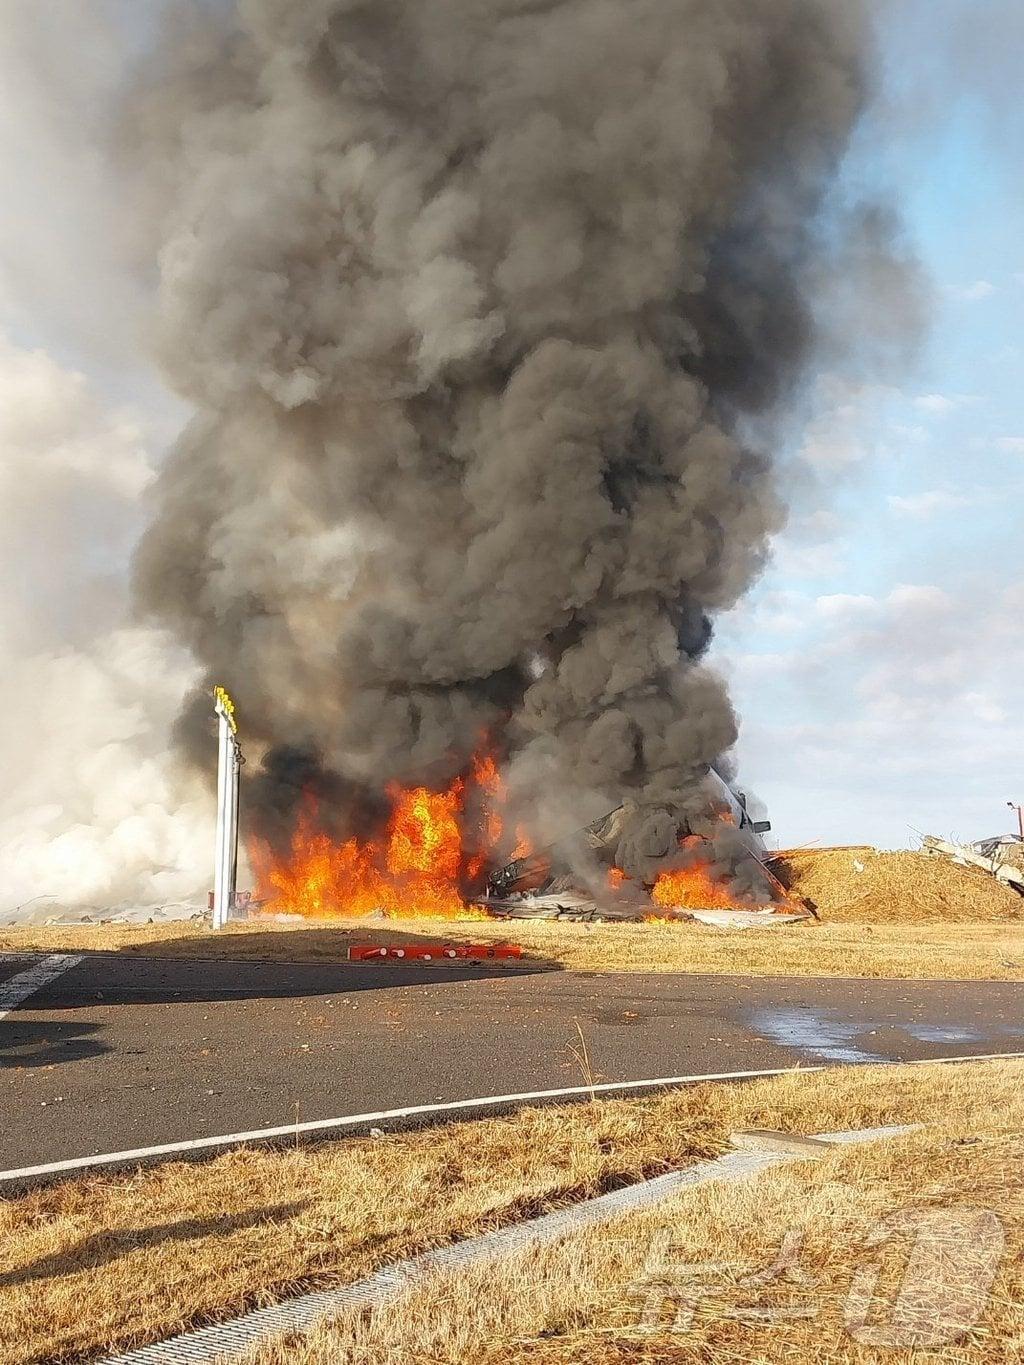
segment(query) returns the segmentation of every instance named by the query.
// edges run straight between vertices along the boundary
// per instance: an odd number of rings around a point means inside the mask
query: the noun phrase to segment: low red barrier
[[[354,944],[349,947],[347,957],[352,961],[413,960],[427,961],[460,960],[480,961],[495,959],[519,959],[523,953],[520,945],[509,943],[486,944],[442,943],[427,942],[390,945],[366,943]]]

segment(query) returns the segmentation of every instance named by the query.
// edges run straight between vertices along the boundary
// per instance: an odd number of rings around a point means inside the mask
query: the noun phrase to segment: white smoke
[[[210,843],[210,801],[204,789],[171,759],[167,736],[195,670],[181,649],[161,630],[125,627],[125,563],[140,523],[140,496],[155,475],[143,430],[128,412],[107,410],[91,393],[82,375],[63,368],[42,351],[22,349],[0,336],[0,579],[6,586],[0,602],[0,762],[6,778],[0,794],[0,912],[44,915],[60,904],[152,903],[191,897],[202,890]]]

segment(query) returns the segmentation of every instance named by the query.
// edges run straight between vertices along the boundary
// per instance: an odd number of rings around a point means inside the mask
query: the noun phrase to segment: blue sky
[[[811,492],[799,491],[774,563],[748,600],[719,626],[716,658],[730,672],[744,726],[740,749],[741,776],[767,803],[781,843],[866,841],[901,846],[919,830],[975,837],[1011,826],[1006,800],[1024,801],[1020,711],[1024,567],[1020,550],[1024,484],[1024,248],[1024,184],[1020,161],[1021,109],[1000,102],[1021,56],[1021,19],[1004,5],[933,0],[892,7],[881,32],[886,71],[882,97],[843,170],[846,193],[880,193],[896,203],[908,241],[930,278],[930,328],[912,370],[864,382],[819,374],[816,412],[796,443],[817,474]],[[972,18],[978,29],[964,50],[964,23]]]
[[[913,366],[879,373],[823,366],[809,385],[807,417],[785,451],[791,523],[777,543],[775,562],[742,605],[720,621],[712,660],[730,676],[743,727],[737,756],[742,783],[767,804],[780,844],[869,842],[906,846],[920,831],[976,838],[1011,826],[1006,800],[1023,801],[1024,566],[1019,547],[1024,484],[1024,176],[1024,103],[1017,92],[1024,55],[1024,7],[1019,0],[893,0],[879,8],[883,65],[880,95],[849,155],[837,199],[877,196],[894,204],[930,282],[930,326]],[[37,620],[8,613],[34,649],[57,650],[69,618],[118,626],[119,595],[111,567],[141,523],[138,495],[184,412],[148,364],[144,286],[123,266],[125,223],[132,217],[101,154],[98,121],[138,34],[138,1],[16,0],[0,35],[0,173],[9,189],[0,231],[0,409],[19,414],[0,434],[10,487],[18,489],[18,574],[30,563]],[[103,546],[80,536],[70,500],[57,523],[44,485],[33,503],[28,476],[52,468],[54,479],[91,481],[107,499]],[[67,592],[95,579],[103,589],[84,617]],[[95,705],[79,747],[86,766],[98,742]],[[63,733],[57,763],[77,753],[75,734]],[[137,725],[113,709],[117,736]],[[122,682],[105,677],[101,685],[115,695]]]

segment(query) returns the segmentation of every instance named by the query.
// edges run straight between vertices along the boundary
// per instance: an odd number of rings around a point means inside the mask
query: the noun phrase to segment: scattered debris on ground
[[[924,836],[922,843],[922,852],[929,856],[948,858],[959,865],[977,867],[1024,895],[1024,873],[1015,863],[986,855],[969,846],[958,844],[932,836]]]
[[[154,924],[172,924],[209,921],[209,914],[199,901],[144,905],[84,906],[65,905],[48,896],[40,896],[31,901],[0,914],[0,929],[22,926],[135,925]]]
[[[717,928],[741,929],[789,924],[813,917],[813,912],[798,904],[754,909],[728,908],[656,908],[646,901],[628,902],[618,905],[609,905],[572,891],[541,894],[526,893],[484,903],[489,913],[499,919],[567,921],[589,923],[613,922],[636,923],[643,921],[665,923],[697,922]]]

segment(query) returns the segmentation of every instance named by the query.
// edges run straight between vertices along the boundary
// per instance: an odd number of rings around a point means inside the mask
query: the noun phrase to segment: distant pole
[[[237,734],[234,703],[224,688],[217,686],[214,691],[215,712],[218,717],[218,784],[213,919],[213,929],[220,929],[228,923],[235,898],[237,858],[239,772],[242,759]]]
[[[1018,824],[1018,837],[1024,843],[1024,806],[1008,801],[1007,805],[1016,812]]]

